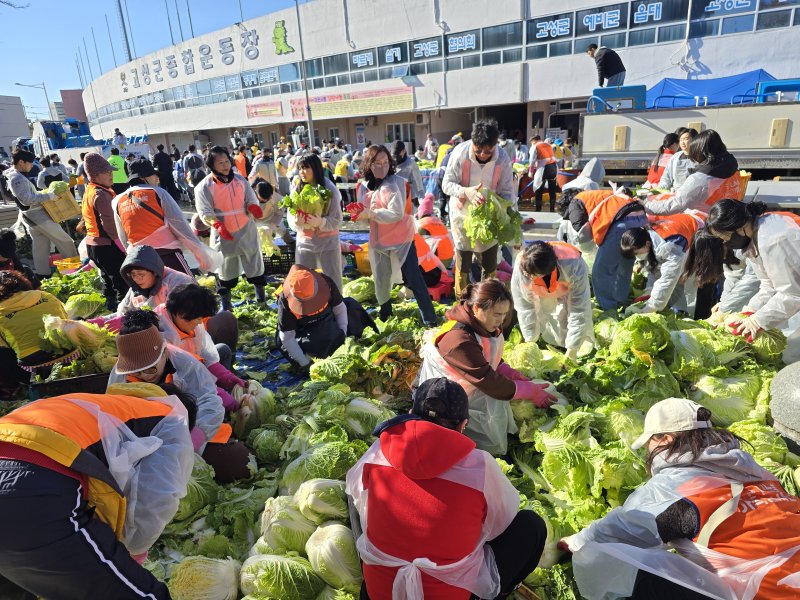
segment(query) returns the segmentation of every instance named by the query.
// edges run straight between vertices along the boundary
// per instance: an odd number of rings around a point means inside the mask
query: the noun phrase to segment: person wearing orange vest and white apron
[[[109,310],[116,310],[118,304],[130,287],[121,275],[120,270],[126,255],[125,248],[118,236],[112,205],[115,194],[113,188],[113,173],[116,169],[100,154],[92,152],[85,155],[84,162],[84,170],[89,179],[81,201],[82,217],[86,231],[86,243],[88,256],[100,270],[106,304]]]
[[[189,432],[197,412],[193,399],[170,386],[139,385],[125,386],[105,394],[69,393],[28,403],[0,418],[0,462],[4,481],[0,498],[0,523],[5,533],[0,540],[0,594],[5,600],[34,598],[144,600],[169,600],[168,587],[142,566],[152,545],[175,516],[190,481],[194,456]]]
[[[718,133],[713,130],[706,130],[697,135],[689,144],[687,155],[696,164],[689,169],[690,175],[676,192],[651,196],[642,200],[647,212],[654,215],[668,215],[681,213],[689,209],[705,212],[717,201],[725,198],[740,199],[742,195],[741,179],[736,158],[730,154]]]
[[[438,322],[427,287],[418,266],[417,254],[414,244],[415,224],[410,193],[406,181],[395,174],[393,158],[384,146],[374,145],[365,151],[362,171],[364,178],[356,187],[357,202],[365,208],[356,216],[359,221],[368,220],[370,224],[369,254],[380,318],[385,321],[392,314],[391,295],[392,284],[399,279],[413,292],[425,327],[434,327]]]
[[[310,269],[321,269],[342,291],[342,261],[339,243],[339,232],[342,222],[341,194],[334,183],[325,176],[321,160],[315,154],[304,154],[296,161],[299,177],[293,182],[292,191],[300,193],[305,185],[324,186],[331,194],[326,212],[319,216],[310,214],[299,222],[291,212],[287,210],[287,219],[290,227],[297,232],[295,262]]]
[[[635,600],[701,600],[706,598],[752,600],[786,600],[800,596],[800,499],[787,493],[773,474],[757,464],[753,456],[741,448],[739,440],[731,431],[713,428],[711,411],[689,399],[667,398],[650,408],[644,420],[644,432],[632,445],[633,449],[646,448],[651,479],[632,493],[623,504],[578,533],[563,539],[558,547],[572,552],[572,566],[581,595],[590,600],[628,598]]]
[[[550,384],[535,384],[502,360],[504,341],[502,327],[506,322],[512,308],[512,296],[503,283],[496,279],[488,279],[476,284],[470,284],[462,294],[459,303],[446,313],[448,321],[439,329],[427,332],[422,352],[423,362],[418,375],[418,383],[441,376],[461,384],[469,398],[469,421],[465,431],[466,435],[476,442],[478,448],[497,456],[505,455],[508,447],[508,434],[518,432],[509,401],[513,399],[530,401],[539,408],[546,409],[556,400],[543,389]]]
[[[219,292],[224,310],[231,310],[231,292],[242,274],[254,286],[256,300],[261,303],[266,302],[265,286],[266,282],[264,274],[265,268],[259,235],[255,220],[263,218],[263,212],[255,193],[245,178],[235,171],[226,148],[215,146],[209,151],[206,161],[211,172],[195,187],[195,207],[200,218],[212,228],[210,246],[221,253],[223,260],[216,272],[220,286]]]
[[[159,180],[158,175],[149,160],[142,158],[132,162],[129,168],[131,172],[130,183],[132,187],[115,197],[112,203],[117,231],[121,242],[128,251],[137,246],[150,246],[158,252],[167,267],[191,275],[191,270],[182,253],[182,249],[189,251],[195,258],[202,269],[209,272],[217,269],[221,263],[221,255],[201,242],[193,232],[185,216],[172,197],[162,188],[158,186]]]
[[[535,241],[517,256],[511,282],[511,289],[522,335],[526,342],[536,342],[540,337],[548,344],[567,348],[567,358],[575,360],[580,350],[589,351],[595,344],[593,328],[589,270],[578,249],[562,242],[551,242]]]
[[[442,273],[447,273],[447,268],[454,256],[454,246],[448,230],[438,217],[433,214],[433,194],[427,194],[421,201],[417,214],[415,242],[420,267],[426,284],[429,288],[435,286],[440,282]]]
[[[780,328],[787,337],[787,347],[783,354],[783,361],[788,364],[800,361],[800,216],[786,212],[767,212],[767,206],[760,202],[743,203],[725,198],[711,207],[706,226],[708,232],[724,241],[729,248],[743,251],[743,255],[752,266],[760,281],[759,291],[751,298],[742,311],[747,316],[740,322],[733,325],[733,332],[752,342],[763,329]]]
[[[512,163],[507,153],[497,146],[499,134],[495,121],[480,121],[473,126],[471,139],[456,146],[449,157],[442,185],[442,192],[450,197],[449,204],[450,223],[456,249],[455,288],[458,296],[468,285],[474,252],[480,255],[483,278],[493,278],[497,268],[498,253],[496,243],[473,242],[465,232],[464,221],[471,207],[485,203],[483,190],[490,190],[516,205],[516,195],[513,182]]]
[[[645,301],[643,306],[633,304],[625,309],[625,315],[640,313],[658,312],[670,307],[678,310],[689,311],[691,303],[683,286],[679,283],[682,275],[688,249],[696,232],[704,226],[704,213],[684,214],[665,217],[651,223],[649,228],[634,228],[626,231],[619,242],[623,258],[634,258],[642,265],[647,277],[646,294],[635,299],[635,303]]]
[[[558,173],[557,159],[552,145],[552,141],[549,137],[543,141],[539,135],[535,135],[531,140],[531,145],[529,163],[529,174],[533,179],[533,186],[535,193],[535,211],[541,211],[545,183],[547,183],[551,212],[555,210],[556,197],[558,189],[557,177]]]
[[[623,188],[616,191],[605,189],[579,192],[563,208],[563,217],[571,222],[573,230],[578,234],[575,241],[580,244],[593,240],[598,247],[592,269],[592,285],[598,304],[602,310],[617,309],[627,304],[634,261],[623,257],[620,248],[620,239],[626,230],[636,227],[645,227],[648,222],[642,205]]]
[[[232,427],[223,421],[226,409],[217,391],[216,380],[197,357],[177,347],[167,343],[158,329],[159,317],[152,311],[137,310],[126,314],[116,341],[119,357],[109,376],[109,388],[115,384],[140,382],[156,384],[171,383],[183,392],[194,396],[197,406],[196,426],[190,432],[194,450],[215,468],[215,480],[221,483],[226,483],[249,476],[247,448],[240,442],[232,441]]]

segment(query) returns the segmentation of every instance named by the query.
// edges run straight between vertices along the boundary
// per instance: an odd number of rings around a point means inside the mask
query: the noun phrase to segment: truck
[[[580,160],[584,163],[593,157],[601,158],[605,167],[608,181],[641,183],[665,134],[681,127],[691,127],[698,131],[713,129],[719,132],[728,149],[737,158],[740,169],[753,173],[745,198],[751,200],[756,199],[781,208],[800,209],[800,132],[793,127],[800,122],[800,101],[786,94],[753,94],[748,104],[743,97],[728,104],[707,106],[698,98],[695,106],[672,108],[646,108],[623,97],[637,95],[625,92],[630,88],[616,88],[621,99],[610,97],[607,87],[603,98],[595,97],[590,99],[587,112],[580,117]]]
[[[127,144],[113,144],[111,139],[97,140],[91,136],[88,123],[69,118],[63,122],[53,121],[37,121],[33,123],[32,138],[25,143],[24,148],[29,150],[38,156],[57,154],[64,165],[70,158],[80,162],[80,154],[88,152],[97,152],[108,158],[113,147],[119,148],[121,155],[126,156],[131,153],[139,157],[149,157],[150,148],[147,142],[147,136],[137,136],[129,137]]]

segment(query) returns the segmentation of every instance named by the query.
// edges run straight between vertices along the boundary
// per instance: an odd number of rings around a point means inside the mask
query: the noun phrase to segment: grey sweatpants
[[[63,258],[79,256],[74,242],[61,226],[53,221],[49,220],[39,224],[32,224],[23,219],[24,226],[32,240],[32,252],[34,264],[34,270],[37,275],[49,276],[52,270],[49,263],[50,253],[50,242],[54,244]]]
[[[295,263],[313,270],[320,268],[322,272],[333,280],[341,292],[343,283],[342,280],[342,270],[343,272],[341,253],[337,245],[336,250],[323,253],[310,251],[299,247],[296,250],[295,259]]]

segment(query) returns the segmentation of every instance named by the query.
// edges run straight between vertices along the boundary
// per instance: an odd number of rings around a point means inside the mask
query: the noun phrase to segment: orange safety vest
[[[110,239],[108,234],[102,227],[97,210],[95,208],[95,202],[98,194],[98,190],[102,190],[110,194],[111,199],[116,195],[113,189],[104,187],[92,182],[90,182],[86,187],[85,193],[81,203],[82,218],[83,218],[86,230],[86,235],[92,237],[97,238],[101,237]]]
[[[436,254],[442,262],[454,258],[454,246],[449,234],[447,227],[437,219],[428,215],[418,221],[418,228],[423,229],[428,232],[430,237],[439,241],[436,247]]]
[[[147,188],[130,190],[122,194],[118,200],[117,211],[123,228],[130,244],[134,246],[165,225],[165,215],[156,190]]]
[[[651,229],[660,236],[664,240],[677,235],[683,237],[688,245],[692,240],[695,234],[704,222],[703,218],[691,214],[681,213],[680,214],[672,215],[661,218],[651,224]]]
[[[543,142],[538,142],[535,147],[536,150],[537,162],[543,160],[546,162],[543,164],[552,164],[557,162],[553,148],[550,144]]]
[[[126,500],[116,480],[103,462],[89,448],[102,449],[102,435],[96,416],[70,399],[98,405],[103,412],[117,418],[123,424],[139,421],[152,424],[153,419],[166,417],[172,410],[170,406],[154,401],[121,395],[73,393],[44,399],[25,405],[0,419],[0,441],[17,445],[40,453],[64,466],[87,476],[87,502],[94,507],[99,518],[113,529],[118,539],[123,536],[127,508]]]
[[[619,196],[606,189],[579,192],[575,198],[582,201],[586,209],[594,241],[599,246],[603,243],[609,229],[615,221],[618,214],[625,207],[638,201],[627,197]]]
[[[707,544],[708,548],[727,555],[747,560],[755,560],[780,553],[800,545],[800,499],[786,493],[778,481],[770,480],[745,482],[734,511],[725,519],[710,530],[704,528],[717,510],[723,510],[726,502],[734,502],[734,488],[730,485],[719,485],[694,494],[690,491],[707,486],[697,480],[708,479],[711,484],[723,482],[717,477],[698,477],[681,486],[688,493],[684,498],[696,508],[699,518],[698,534],[693,541]],[[777,582],[800,569],[800,553],[797,553],[782,565],[768,572],[760,584],[755,600],[777,600],[797,597],[796,589],[785,586],[778,586]]]
[[[472,162],[467,154],[467,156],[462,164],[461,179],[461,184],[464,188],[470,186],[470,174]],[[495,162],[492,179],[492,191],[496,191],[498,186],[501,173],[501,168],[499,158]]]
[[[579,258],[581,255],[581,251],[573,245],[563,242],[547,242],[555,251],[558,260],[563,260]],[[534,279],[534,285],[539,286],[547,290],[551,294],[557,292],[559,283],[558,276],[558,267],[556,266],[549,279],[551,285],[547,286],[544,277],[538,277]]]
[[[434,253],[428,244],[422,236],[418,234],[415,234],[414,239],[415,247],[419,265],[426,273],[432,271],[439,267],[435,259],[434,261]]]
[[[726,199],[742,200],[741,176],[738,170],[733,175],[722,181],[716,189],[710,192],[705,202],[706,206],[711,206],[719,200]]]
[[[239,173],[244,177],[248,177],[248,174],[246,170],[246,162],[247,160],[245,154],[239,153],[234,159],[235,166]]]

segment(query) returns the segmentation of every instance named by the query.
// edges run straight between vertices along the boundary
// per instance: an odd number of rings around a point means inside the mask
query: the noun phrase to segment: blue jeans
[[[592,285],[598,304],[602,310],[616,309],[626,304],[629,296],[634,259],[623,259],[621,254],[620,245],[621,238],[624,232],[635,227],[645,227],[648,222],[645,214],[633,214],[625,217],[616,223],[609,229],[603,242],[598,249],[592,271]]]
[[[626,75],[626,71],[621,71],[621,72],[613,75],[607,79],[606,87],[618,87],[624,85]]]
[[[424,323],[428,326],[435,325],[437,321],[435,311],[426,285],[421,272],[419,268],[419,264],[415,245],[412,243],[406,258],[401,267],[402,277],[406,286],[413,292],[416,300]]]

